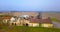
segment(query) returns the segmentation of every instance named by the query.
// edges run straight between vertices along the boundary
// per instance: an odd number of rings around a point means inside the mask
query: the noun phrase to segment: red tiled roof
[[[32,18],[28,20],[31,20],[29,21],[35,23],[39,23],[40,22],[39,19]]]
[[[3,19],[10,19],[12,17],[8,16],[6,17],[1,18]]]
[[[8,16],[10,17],[6,16],[5,17],[1,17],[0,20],[6,19],[10,19],[12,17]]]
[[[39,19],[35,18],[31,18],[29,19],[31,23],[50,23],[51,24],[52,23],[50,19]]]
[[[42,23],[48,23],[52,24],[52,21],[49,19],[42,19]]]

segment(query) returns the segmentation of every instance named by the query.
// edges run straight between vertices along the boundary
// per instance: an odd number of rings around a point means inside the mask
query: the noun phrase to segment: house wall
[[[3,23],[8,23],[10,19],[2,19],[3,21]]]
[[[42,27],[53,27],[53,24],[41,24]]]
[[[39,23],[29,23],[29,26],[32,27],[39,27]]]
[[[21,26],[20,22],[16,22],[16,26]]]

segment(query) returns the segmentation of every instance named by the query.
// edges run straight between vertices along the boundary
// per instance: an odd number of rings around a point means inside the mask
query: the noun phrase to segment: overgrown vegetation
[[[9,16],[11,15],[0,15],[0,17]]]

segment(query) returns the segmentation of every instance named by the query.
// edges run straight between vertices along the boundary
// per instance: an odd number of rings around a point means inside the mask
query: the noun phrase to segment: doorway
[[[26,23],[26,26],[28,26],[28,23]]]

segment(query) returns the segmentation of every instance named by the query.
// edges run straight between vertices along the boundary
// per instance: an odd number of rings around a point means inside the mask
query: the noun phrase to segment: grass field
[[[56,22],[60,22],[60,20],[59,20],[55,18],[51,18],[51,20]]]
[[[32,27],[20,26],[4,26],[0,27],[0,32],[60,32],[60,29],[54,28],[48,28],[36,27]]]

